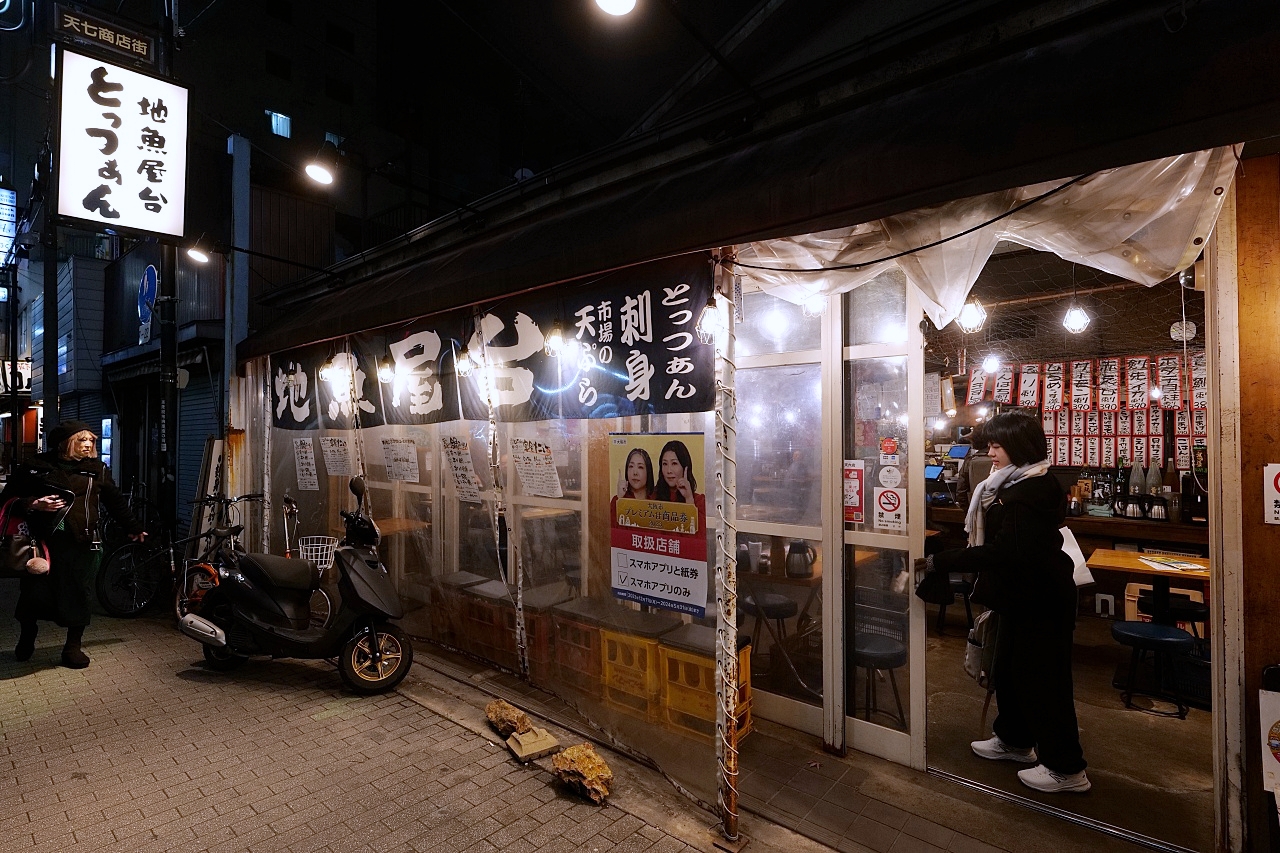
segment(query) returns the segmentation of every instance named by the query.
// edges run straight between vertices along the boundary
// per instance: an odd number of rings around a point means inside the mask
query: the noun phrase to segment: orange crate
[[[551,676],[556,683],[598,698],[602,691],[601,675],[602,671],[601,622],[607,623],[621,609],[609,600],[594,598],[580,598],[552,606],[551,654],[553,662]]]
[[[671,646],[664,643],[659,647],[659,659],[662,678],[662,706],[664,722],[673,728],[708,740],[714,736],[717,711],[715,658],[705,654]],[[751,730],[750,644],[740,646],[738,654],[739,676],[736,709],[739,737],[745,736]]]
[[[507,594],[507,586],[500,581],[490,581],[463,590],[458,606],[460,615],[457,645],[463,650],[510,669],[515,669],[518,665],[516,654],[514,632],[507,631],[500,602]]]
[[[602,678],[606,703],[619,710],[653,721],[658,719],[660,688],[658,665],[658,640],[629,634],[623,634],[601,629],[603,651],[602,664]]]
[[[483,583],[488,579],[480,575],[468,572],[461,571],[444,575],[436,579],[431,588],[431,612],[428,627],[428,638],[453,646],[459,646],[458,636],[461,618],[460,609],[462,600],[461,593],[465,588]]]

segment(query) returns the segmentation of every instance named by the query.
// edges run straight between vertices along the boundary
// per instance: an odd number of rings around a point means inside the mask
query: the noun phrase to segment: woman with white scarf
[[[1074,704],[1071,660],[1077,600],[1071,559],[1063,552],[1060,530],[1065,514],[1065,492],[1049,472],[1045,437],[1039,420],[1019,413],[1002,413],[983,427],[994,462],[992,473],[974,491],[965,520],[970,547],[940,552],[927,559],[926,570],[950,573],[979,573],[971,599],[996,611],[1000,620],[993,670],[998,711],[991,739],[971,743],[972,751],[982,758],[1036,765],[1017,773],[1023,785],[1045,792],[1084,792],[1089,790]]]

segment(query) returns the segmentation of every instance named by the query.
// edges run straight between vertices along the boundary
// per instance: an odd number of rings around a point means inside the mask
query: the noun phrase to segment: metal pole
[[[736,465],[735,312],[732,279],[717,266],[716,278],[730,281],[721,297],[730,304],[723,347],[717,346],[716,429],[716,476],[718,488],[716,504],[720,522],[716,537],[717,625],[716,665],[717,671],[717,730],[720,736],[717,742],[717,759],[719,775],[718,801],[724,837],[730,841],[738,841],[738,712],[739,676],[737,641],[736,514]]]
[[[231,402],[236,373],[236,346],[247,336],[248,320],[249,261],[245,252],[234,249],[228,255],[228,269],[225,277],[223,390],[224,408],[220,413],[222,422],[222,437],[227,438],[231,426]],[[228,137],[227,148],[232,160],[232,247],[248,247],[251,241],[250,219],[251,213],[250,159],[251,151],[248,139],[237,134]],[[223,477],[224,488],[230,490],[229,477]]]
[[[162,244],[156,308],[160,325],[160,445],[159,450],[160,480],[158,496],[163,517],[171,536],[177,523],[178,511],[177,479],[178,411],[177,319],[176,315],[177,289],[176,277],[177,265],[176,247],[172,244]],[[174,0],[164,0],[161,25],[160,73],[167,77],[173,73],[173,54]]]
[[[20,375],[18,365],[18,292],[16,267],[9,266],[7,271],[8,275],[7,287],[8,313],[8,346],[10,394],[11,429],[9,462],[10,470],[17,462],[20,454],[22,425],[19,398]]]
[[[46,200],[45,223],[43,238],[43,306],[42,373],[43,419],[47,429],[60,422],[58,366],[59,313],[58,308],[58,228],[53,210],[52,191]],[[54,449],[46,446],[46,450]]]

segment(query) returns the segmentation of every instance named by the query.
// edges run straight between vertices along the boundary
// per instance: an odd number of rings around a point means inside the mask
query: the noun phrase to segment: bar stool
[[[903,640],[877,633],[857,632],[854,639],[853,662],[855,666],[865,670],[865,719],[870,720],[873,713],[884,714],[897,722],[901,727],[906,728],[906,717],[901,701],[894,670],[908,664],[908,648]],[[877,706],[876,671],[887,670],[894,695],[897,711],[896,715]]]
[[[775,620],[779,643],[786,637],[785,619],[797,616],[799,609],[798,604],[787,596],[775,593],[758,593],[759,605],[754,595],[748,595],[741,599],[742,609],[756,619],[752,636],[752,648],[760,650],[759,637],[763,620]]]
[[[1207,604],[1193,600],[1188,596],[1171,592],[1165,616],[1166,620],[1173,623],[1186,622],[1190,623],[1194,637],[1200,639],[1197,624],[1208,621],[1210,611]],[[1137,604],[1138,612],[1145,615],[1154,616],[1153,596],[1145,590],[1139,593]]]
[[[1121,695],[1125,707],[1133,710],[1132,699],[1135,692],[1161,699],[1167,698],[1163,692],[1163,669],[1166,664],[1171,668],[1175,665],[1174,654],[1187,654],[1193,650],[1195,641],[1191,634],[1173,626],[1137,621],[1118,621],[1111,624],[1111,632],[1116,641],[1133,649],[1127,687]],[[1139,666],[1148,651],[1154,654],[1155,680],[1155,692],[1141,691],[1137,689],[1137,674]],[[1189,710],[1176,686],[1176,679],[1170,679],[1170,691],[1177,711],[1165,711],[1138,708],[1138,710],[1160,716],[1175,716],[1184,720]]]

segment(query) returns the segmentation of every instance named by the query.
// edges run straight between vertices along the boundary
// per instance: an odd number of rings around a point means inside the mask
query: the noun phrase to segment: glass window
[[[848,529],[907,535],[906,478],[908,460],[907,357],[855,359],[846,363],[846,399],[848,408],[844,433],[845,518]]]
[[[847,314],[846,336],[845,345],[850,346],[870,344],[894,344],[905,343],[907,339],[906,314],[906,277],[900,270],[895,269],[880,275],[845,295],[845,307]]]
[[[909,594],[906,586],[909,552],[846,545],[847,580],[845,586],[845,612],[851,615],[851,623],[847,628],[846,657],[847,687],[846,704],[849,715],[904,731],[909,730],[910,667]]]
[[[788,696],[813,705],[821,705],[823,684],[822,667],[822,575],[821,542],[813,540],[747,533],[738,533],[739,634],[751,638],[751,676],[753,688]]]
[[[738,516],[745,520],[814,525],[821,525],[821,365],[811,364],[739,370],[736,375],[738,395]]]
[[[265,110],[266,114],[270,120],[271,132],[275,135],[287,138],[291,137],[291,118],[287,115],[269,110]]]
[[[821,344],[821,317],[805,317],[801,307],[763,292],[743,294],[743,322],[736,325],[735,350],[738,356],[744,356],[818,349]]]

